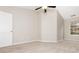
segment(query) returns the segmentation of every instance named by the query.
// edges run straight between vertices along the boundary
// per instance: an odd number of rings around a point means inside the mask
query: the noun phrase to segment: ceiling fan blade
[[[56,6],[47,6],[50,8],[56,8]]]
[[[41,8],[43,7],[39,7],[34,10],[37,10]]]

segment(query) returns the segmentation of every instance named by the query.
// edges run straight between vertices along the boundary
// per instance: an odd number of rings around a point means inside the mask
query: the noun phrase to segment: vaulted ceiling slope
[[[79,6],[56,6],[56,7],[59,12],[63,17],[66,21],[67,20],[69,19],[73,16],[79,16]],[[28,10],[33,10],[38,7],[40,6],[18,6],[21,8],[30,9]]]
[[[71,19],[73,16],[79,16],[79,6],[58,6],[57,9],[63,17],[65,20]]]

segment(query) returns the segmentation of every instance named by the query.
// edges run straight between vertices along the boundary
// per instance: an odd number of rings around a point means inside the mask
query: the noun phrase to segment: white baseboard
[[[63,39],[65,40],[69,41],[67,40],[72,41],[79,41],[79,40],[71,39]]]
[[[42,40],[39,42],[59,42],[57,41],[46,41]]]
[[[57,43],[59,41],[49,41],[39,40],[35,41],[37,40],[33,40],[29,41],[21,42],[13,43],[13,45],[23,44],[24,43],[36,42],[53,42]]]
[[[26,42],[21,42],[13,43],[13,45],[16,45],[25,43],[36,42],[34,41],[24,41]]]

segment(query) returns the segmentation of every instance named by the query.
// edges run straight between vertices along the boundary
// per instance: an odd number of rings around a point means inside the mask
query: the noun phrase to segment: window
[[[71,34],[74,34],[79,35],[79,23],[75,23],[77,24],[71,24]]]

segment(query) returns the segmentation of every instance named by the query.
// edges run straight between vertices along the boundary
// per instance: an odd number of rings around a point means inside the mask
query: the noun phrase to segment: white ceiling
[[[63,17],[65,20],[71,19],[73,17],[71,16],[77,15],[75,16],[79,16],[79,6],[58,6],[57,9]]]
[[[68,19],[72,18],[70,17],[74,15],[79,16],[79,6],[58,6],[56,7],[57,9],[66,21],[66,19]],[[40,6],[18,6],[21,8],[32,10],[33,10],[38,7]]]
[[[40,6],[18,6],[18,7],[26,9],[33,10],[37,8],[38,7]]]

